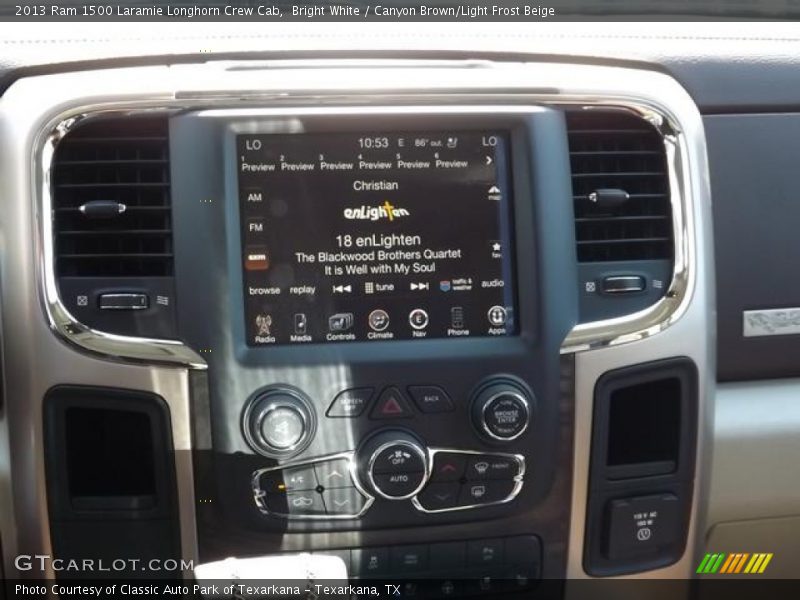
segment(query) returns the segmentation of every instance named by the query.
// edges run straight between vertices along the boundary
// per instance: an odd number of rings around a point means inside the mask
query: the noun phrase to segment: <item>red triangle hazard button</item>
[[[370,418],[375,419],[408,418],[413,416],[408,402],[400,390],[396,387],[389,387],[384,390],[379,397],[376,405],[370,414]]]

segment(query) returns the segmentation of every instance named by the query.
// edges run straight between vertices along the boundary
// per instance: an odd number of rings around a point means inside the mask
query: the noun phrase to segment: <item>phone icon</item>
[[[464,326],[464,312],[463,307],[459,306],[451,307],[451,324],[452,328],[457,329],[462,329]]]
[[[300,335],[305,335],[307,331],[307,316],[303,313],[296,313],[294,316],[294,330],[295,334]]]

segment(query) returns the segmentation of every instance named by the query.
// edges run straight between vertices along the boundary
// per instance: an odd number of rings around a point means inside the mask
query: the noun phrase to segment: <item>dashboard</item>
[[[230,557],[336,556],[355,582],[408,581],[430,597],[525,595],[537,584],[585,579],[688,579],[709,547],[709,495],[721,458],[712,456],[715,433],[716,379],[736,379],[736,364],[768,376],[780,365],[744,360],[740,349],[768,341],[758,328],[781,326],[762,313],[753,336],[720,329],[720,350],[712,332],[727,319],[742,318],[738,299],[714,298],[731,267],[712,244],[730,233],[710,195],[735,186],[719,173],[721,162],[746,168],[725,114],[708,116],[708,97],[647,64],[593,61],[562,55],[559,60],[444,57],[276,58],[126,66],[35,74],[11,82],[0,100],[1,195],[30,201],[11,205],[3,218],[3,324],[9,477],[1,491],[15,508],[2,522],[5,571],[15,570],[11,553],[97,558],[121,553],[114,539],[134,539],[126,557],[183,557],[201,565],[220,565]]]

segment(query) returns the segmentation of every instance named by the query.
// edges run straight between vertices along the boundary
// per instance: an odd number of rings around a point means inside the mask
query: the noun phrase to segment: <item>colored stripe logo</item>
[[[699,574],[762,574],[766,569],[773,556],[773,553],[706,553],[696,571]]]

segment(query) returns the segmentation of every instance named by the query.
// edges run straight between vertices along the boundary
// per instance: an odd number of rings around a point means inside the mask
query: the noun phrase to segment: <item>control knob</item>
[[[493,380],[479,388],[473,398],[472,405],[472,418],[474,426],[481,435],[491,441],[500,442],[510,441],[518,438],[526,431],[530,423],[532,407],[532,397],[521,385],[509,380]]]
[[[312,439],[316,429],[315,415],[310,400],[297,389],[285,387],[275,387],[267,390],[257,395],[249,402],[244,415],[243,429],[245,437],[252,448],[262,455],[277,458],[281,458],[299,453],[308,446]]]
[[[428,473],[428,459],[424,444],[413,434],[405,430],[395,429],[380,432],[368,439],[358,451],[359,471],[362,481],[366,481],[376,494],[385,499],[392,500],[403,500],[415,496],[425,485]]]

